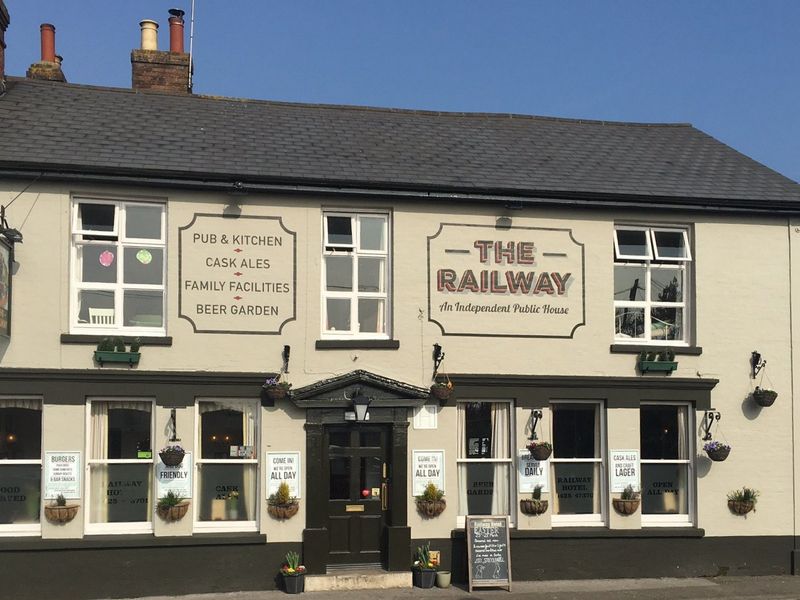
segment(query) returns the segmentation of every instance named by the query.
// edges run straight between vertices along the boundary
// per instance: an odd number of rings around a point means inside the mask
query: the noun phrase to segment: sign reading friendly
[[[412,459],[413,475],[413,495],[417,496],[423,494],[427,485],[431,483],[435,484],[439,490],[444,491],[444,460],[445,454],[443,450],[414,450]]]
[[[289,488],[290,495],[297,498],[301,498],[300,474],[300,452],[269,452],[266,454],[267,468],[267,494],[270,495],[276,493],[281,483],[286,482]]]
[[[165,465],[160,459],[157,463],[156,470],[156,478],[157,488],[156,493],[158,498],[165,496],[170,491],[182,498],[187,499],[192,497],[192,453],[186,453],[180,465],[173,467]]]
[[[279,334],[284,324],[295,319],[296,295],[296,264],[295,233],[286,229],[279,217],[241,216],[237,218],[226,218],[220,215],[195,214],[191,222],[179,230],[179,316],[190,321],[197,333],[213,333]]]
[[[636,491],[640,491],[640,471],[639,450],[610,450],[611,466],[610,472],[611,486],[611,492],[622,492],[629,484]]]
[[[429,320],[438,324],[444,335],[502,336],[509,337],[554,337],[571,338],[575,330],[585,323],[584,290],[584,246],[573,238],[571,230],[527,227],[511,227],[497,230],[496,226],[442,223],[436,234],[428,238],[429,290]]]
[[[81,495],[81,479],[80,474],[82,469],[80,452],[68,452],[46,451],[45,456],[45,499],[54,499],[61,494],[66,499],[79,499]]]

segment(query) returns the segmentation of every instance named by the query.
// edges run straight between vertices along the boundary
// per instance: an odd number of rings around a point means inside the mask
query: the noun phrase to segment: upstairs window
[[[390,264],[389,247],[389,215],[385,213],[331,213],[324,213],[323,226],[322,308],[322,336],[333,339],[372,338],[388,338],[389,292],[388,293]]]
[[[622,342],[647,343],[688,343],[689,296],[688,285],[692,258],[687,229],[650,227],[618,226],[614,232],[614,288],[615,340]]]
[[[73,331],[102,334],[157,335],[165,333],[164,317],[165,291],[165,205],[82,199],[77,199],[73,204],[72,227],[72,287],[71,320]]]

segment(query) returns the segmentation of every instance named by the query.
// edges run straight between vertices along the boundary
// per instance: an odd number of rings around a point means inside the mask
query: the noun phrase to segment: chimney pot
[[[55,28],[52,24],[44,23],[40,25],[41,39],[41,61],[56,63],[55,52]]]
[[[170,33],[170,52],[184,53],[184,21],[182,15],[183,14],[171,16],[169,19]],[[172,8],[172,11],[183,13],[182,12]]]
[[[157,35],[157,30],[159,26],[156,21],[146,19],[140,22],[141,34],[141,50],[158,50]]]

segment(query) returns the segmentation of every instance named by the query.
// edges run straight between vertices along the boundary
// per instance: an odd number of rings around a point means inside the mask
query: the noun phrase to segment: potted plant
[[[271,401],[282,400],[288,396],[291,384],[281,379],[281,375],[280,373],[274,377],[266,379],[266,380],[262,387],[266,395]]]
[[[300,557],[297,552],[291,551],[286,554],[286,561],[282,566],[280,570],[283,577],[284,589],[288,594],[296,594],[304,592],[304,579],[306,568],[300,562]]]
[[[432,397],[441,402],[445,402],[451,397],[454,387],[453,383],[447,377],[446,380],[435,380],[430,387],[430,393]]]
[[[547,460],[550,456],[552,452],[552,445],[546,441],[539,441],[531,440],[526,446],[532,458],[538,461]]]
[[[703,449],[711,460],[719,462],[726,460],[731,450],[731,446],[717,441],[711,441],[704,444]]]
[[[536,485],[532,494],[532,499],[520,499],[520,509],[524,514],[533,516],[540,515],[547,511],[548,507],[548,500],[541,500],[541,495],[542,485]]]
[[[288,519],[294,516],[299,511],[299,504],[296,498],[291,496],[289,487],[286,482],[282,482],[279,486],[277,491],[269,496],[268,501],[268,513],[273,517],[279,519]]]
[[[640,353],[637,362],[637,367],[641,373],[652,372],[665,372],[669,374],[677,369],[678,363],[674,360],[675,354],[671,348],[667,348],[659,352],[653,351],[644,351]]]
[[[444,498],[444,492],[437,487],[435,483],[429,482],[422,494],[416,497],[416,505],[418,510],[423,517],[430,518],[440,515],[446,509],[446,501]]]
[[[756,490],[745,486],[740,489],[734,490],[727,495],[728,506],[731,511],[738,515],[745,515],[751,511],[755,512],[755,506],[760,493]]]
[[[45,505],[44,510],[45,516],[47,520],[53,523],[58,523],[62,524],[67,523],[73,520],[77,514],[79,508],[79,504],[68,504],[63,494],[59,494],[56,498],[50,505]]]
[[[164,520],[172,522],[182,519],[187,513],[190,502],[172,491],[168,491],[166,495],[158,499],[156,510],[159,516]]]
[[[427,589],[433,587],[436,579],[436,564],[431,560],[430,551],[430,544],[428,541],[426,544],[417,548],[414,562],[412,566],[412,574],[413,586]]]
[[[141,343],[139,338],[135,338],[130,345],[130,350],[126,350],[126,345],[122,337],[117,337],[111,338],[107,337],[100,341],[94,353],[94,360],[102,367],[106,363],[126,363],[131,367],[139,363],[141,355],[139,351]]]
[[[640,503],[640,493],[634,490],[633,485],[628,485],[621,494],[620,498],[614,498],[612,502],[615,509],[622,515],[630,515],[634,513],[638,510]]]
[[[777,397],[777,392],[771,389],[758,386],[757,385],[752,394],[753,399],[759,406],[768,407],[774,403]]]
[[[451,583],[451,572],[446,570],[437,570],[436,575],[436,586],[440,588],[446,588],[450,587]]]
[[[170,445],[163,448],[159,451],[159,456],[162,462],[165,466],[176,467],[182,464],[185,454],[185,450],[180,445],[176,444],[174,445]]]

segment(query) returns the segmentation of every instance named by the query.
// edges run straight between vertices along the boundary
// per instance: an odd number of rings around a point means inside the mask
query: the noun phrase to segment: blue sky
[[[195,0],[195,93],[304,102],[335,103],[454,111],[505,112],[578,118],[651,122],[689,122],[741,152],[800,182],[800,0],[550,0]],[[6,71],[21,76],[29,64],[39,59],[39,23],[50,22],[57,26],[56,49],[64,58],[64,70],[69,82],[122,87],[130,87],[130,50],[139,46],[139,20],[149,18],[160,22],[160,48],[168,49],[168,9],[174,6],[189,11],[191,0],[5,0],[12,21],[7,34]]]

